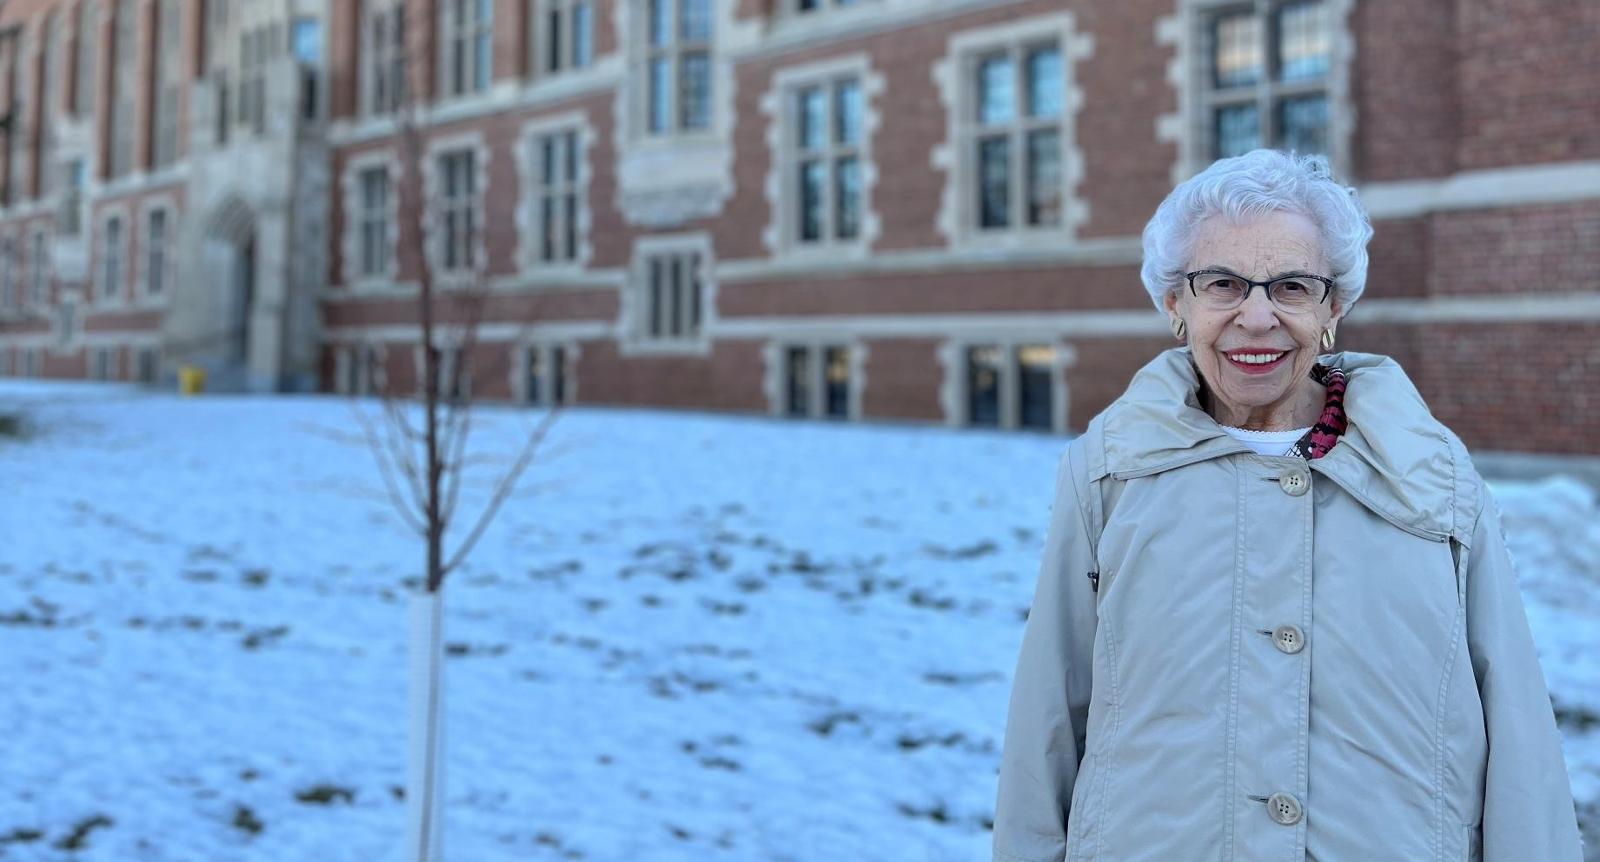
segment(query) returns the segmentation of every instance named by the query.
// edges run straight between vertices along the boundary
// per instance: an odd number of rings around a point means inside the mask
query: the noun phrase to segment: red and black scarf
[[[1311,369],[1310,376],[1327,389],[1324,409],[1318,421],[1293,447],[1292,452],[1311,461],[1324,456],[1336,445],[1340,436],[1347,430],[1347,419],[1344,408],[1344,399],[1346,388],[1346,376],[1340,369],[1317,364]]]

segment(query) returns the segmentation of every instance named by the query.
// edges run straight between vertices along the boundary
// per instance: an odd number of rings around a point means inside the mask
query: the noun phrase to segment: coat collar
[[[1344,405],[1350,426],[1329,454],[1310,463],[1311,468],[1333,480],[1372,511],[1403,529],[1438,541],[1459,532],[1464,451],[1446,428],[1433,418],[1414,385],[1396,362],[1381,355],[1349,352],[1321,356],[1319,362],[1345,371],[1348,383]],[[1195,462],[1248,451],[1203,410],[1199,402],[1199,376],[1187,346],[1165,350],[1136,374],[1125,393],[1101,415],[1106,472],[1122,477],[1151,474]]]

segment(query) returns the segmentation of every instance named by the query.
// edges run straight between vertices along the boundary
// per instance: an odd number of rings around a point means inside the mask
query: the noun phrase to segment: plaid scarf
[[[1310,377],[1326,387],[1326,397],[1324,410],[1316,424],[1294,446],[1291,452],[1308,460],[1320,458],[1333,448],[1347,428],[1347,420],[1344,409],[1344,399],[1346,388],[1346,376],[1341,370],[1318,364],[1311,369]]]

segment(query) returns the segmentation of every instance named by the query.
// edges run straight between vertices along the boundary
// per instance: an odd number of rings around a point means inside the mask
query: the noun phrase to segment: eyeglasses
[[[1304,313],[1324,302],[1331,293],[1335,281],[1325,277],[1307,274],[1289,275],[1266,281],[1252,281],[1234,273],[1223,270],[1200,270],[1185,274],[1192,294],[1208,307],[1217,310],[1231,310],[1243,304],[1254,287],[1262,287],[1273,305],[1286,313]]]

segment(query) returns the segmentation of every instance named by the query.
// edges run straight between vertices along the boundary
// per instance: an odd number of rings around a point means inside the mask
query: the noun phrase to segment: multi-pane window
[[[1059,41],[1017,44],[975,55],[968,75],[972,94],[966,153],[973,181],[969,190],[974,226],[981,231],[1007,231],[1017,229],[1058,227],[1063,223],[1064,181],[1063,167],[1065,70]]]
[[[1306,153],[1328,152],[1329,99],[1327,90],[1331,64],[1330,18],[1325,0],[1256,0],[1221,9],[1205,18],[1206,67],[1202,98],[1210,157],[1233,157],[1263,145]]]
[[[82,227],[82,211],[84,203],[85,165],[83,159],[74,159],[65,163],[61,168],[64,186],[56,222],[58,232],[64,236],[78,236]]]
[[[712,0],[644,0],[646,15],[645,64],[646,71],[645,126],[649,134],[659,136],[705,130],[711,128],[712,106],[711,47],[713,35]]]
[[[338,382],[338,387],[343,394],[360,395],[367,395],[379,393],[383,390],[385,377],[383,365],[383,355],[379,347],[373,344],[359,344],[344,349],[341,358],[343,376]]]
[[[835,345],[792,345],[783,350],[783,410],[786,415],[797,417],[849,418],[850,413],[851,372],[849,348]]]
[[[31,236],[29,252],[29,273],[30,277],[29,300],[32,304],[41,305],[46,301],[48,283],[51,270],[48,247],[48,241],[46,233],[42,231],[35,231]]]
[[[972,345],[965,350],[963,375],[965,386],[965,423],[974,426],[1051,430],[1054,426],[1054,381],[1057,364],[1056,348],[1047,344],[996,345]]]
[[[162,293],[169,277],[170,243],[168,211],[164,209],[153,209],[147,215],[144,249],[145,255],[144,290],[147,296],[156,296]]]
[[[482,92],[488,88],[491,76],[492,14],[492,0],[441,0],[440,5],[440,62],[441,88],[445,96],[450,97]]]
[[[863,207],[862,162],[864,101],[860,80],[850,77],[799,88],[794,94],[791,149],[795,159],[793,182],[794,241],[801,244],[848,242],[860,237]]]
[[[37,192],[40,197],[51,195],[57,184],[55,157],[56,129],[59,110],[63,28],[62,13],[53,10],[47,17],[40,68],[41,79],[39,87],[40,98],[39,123],[35,135],[37,156]]]
[[[159,375],[159,352],[156,348],[144,347],[138,349],[135,355],[136,368],[135,373],[135,378],[139,383],[152,384],[156,382]]]
[[[703,311],[701,255],[694,252],[649,254],[644,261],[644,297],[642,320],[642,334],[651,340],[692,340],[700,335]]]
[[[102,300],[113,300],[120,296],[123,278],[124,232],[123,219],[119,216],[111,216],[105,220],[103,226],[100,256],[100,296]]]
[[[152,167],[159,168],[172,164],[177,159],[178,139],[178,106],[181,47],[180,43],[181,7],[179,0],[161,0],[158,6],[157,43],[154,50],[155,74],[153,113],[149,129]]]
[[[387,166],[375,166],[361,170],[358,177],[359,210],[357,214],[359,274],[364,277],[380,277],[389,274],[392,242],[390,214],[391,176]]]
[[[800,13],[814,12],[828,9],[852,6],[857,4],[860,0],[791,0],[795,12]]]
[[[121,177],[133,169],[133,160],[135,92],[138,81],[136,71],[136,15],[138,4],[133,0],[117,0],[113,24],[112,65],[115,70],[111,90],[111,148],[109,174],[113,177]]]
[[[566,349],[559,345],[530,345],[524,350],[524,402],[530,405],[539,406],[563,405],[568,402],[566,383],[568,359]]]
[[[266,68],[276,42],[272,38],[276,28],[261,26],[240,32],[238,96],[238,123],[260,135],[265,129]]]
[[[73,45],[73,110],[80,118],[93,115],[96,86],[95,74],[99,42],[97,0],[80,0],[77,6],[74,28],[75,34]]]
[[[0,237],[0,308],[11,309],[21,305],[22,298],[19,291],[18,265],[16,243],[11,236]]]
[[[476,214],[477,181],[475,170],[475,154],[473,150],[463,149],[442,154],[438,157],[439,207],[438,235],[440,244],[438,260],[442,269],[447,272],[467,271],[473,267],[477,233]]]
[[[594,3],[590,0],[527,0],[529,32],[528,43],[532,48],[531,70],[535,75],[544,76],[589,66],[592,61],[594,25]]]
[[[565,263],[577,260],[579,239],[578,223],[583,202],[583,188],[580,182],[580,133],[574,129],[537,135],[533,140],[531,157],[534,161],[535,186],[531,199],[536,236],[536,260],[540,263]]]
[[[42,349],[38,348],[21,350],[22,368],[22,377],[39,377],[42,371]]]
[[[363,28],[364,48],[363,57],[365,108],[367,115],[381,115],[395,112],[406,98],[406,24],[404,3],[396,0],[364,0],[365,15]]]
[[[102,347],[93,349],[91,353],[91,374],[93,379],[102,381],[114,379],[117,374],[116,363],[116,348]]]

